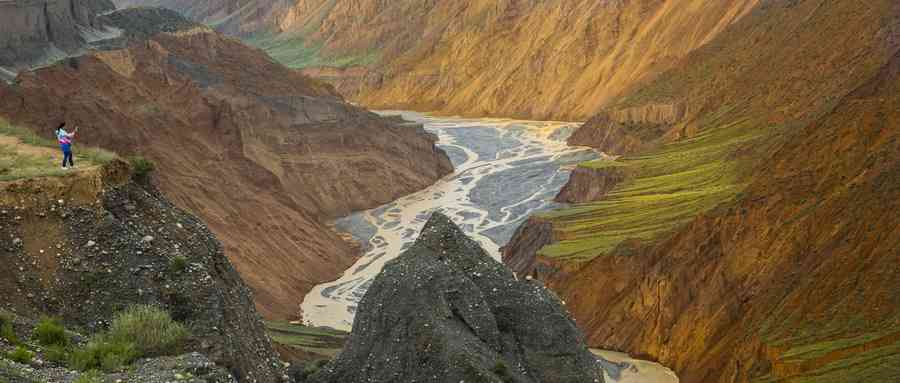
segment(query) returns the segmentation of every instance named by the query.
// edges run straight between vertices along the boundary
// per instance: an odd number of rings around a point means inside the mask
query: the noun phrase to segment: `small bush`
[[[15,332],[13,327],[13,323],[12,319],[4,315],[0,315],[0,338],[4,339],[12,345],[16,345],[20,344],[19,340]]]
[[[106,371],[115,371],[130,363],[140,356],[136,349],[134,344],[130,342],[115,342],[110,340],[103,334],[99,334],[92,339],[84,348],[73,351],[68,357],[68,364],[70,368],[82,371],[86,371],[102,369]]]
[[[23,364],[30,364],[35,354],[24,347],[20,345],[13,351],[7,353],[6,357],[11,360]]]
[[[141,156],[134,156],[129,158],[129,161],[132,166],[135,178],[138,179],[145,179],[149,176],[151,172],[155,170],[155,163]]]
[[[301,364],[294,364],[289,370],[289,375],[293,377],[296,382],[301,383],[306,382],[330,362],[327,360],[322,360],[318,360],[314,362],[306,363],[305,365]]]
[[[493,372],[499,377],[500,377],[503,382],[506,383],[514,382],[514,378],[511,375],[508,367],[504,361],[498,361],[493,368]]]
[[[97,370],[91,370],[82,374],[72,383],[101,383],[103,380],[103,376],[101,372]]]
[[[33,331],[33,336],[41,345],[48,346],[57,346],[66,347],[70,344],[70,339],[59,319],[53,318],[43,317]]]
[[[102,149],[98,148],[78,148],[76,152],[76,157],[80,157],[89,161],[93,163],[103,165],[109,163],[118,158],[116,154],[107,150]]]
[[[132,342],[141,356],[153,357],[155,356],[172,355],[180,352],[183,342],[187,335],[187,331],[183,325],[174,321],[167,312],[157,307],[145,305],[131,306],[115,318],[107,334],[108,340],[114,343],[125,343]]]
[[[170,261],[170,269],[174,272],[178,273],[182,272],[187,269],[188,265],[188,259],[184,256],[181,255],[173,257]]]
[[[54,363],[60,365],[67,363],[69,355],[68,349],[62,346],[56,345],[48,346],[44,351],[44,357],[46,360]]]

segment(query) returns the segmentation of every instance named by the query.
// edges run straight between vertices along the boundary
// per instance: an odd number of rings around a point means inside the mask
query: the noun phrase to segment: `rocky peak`
[[[17,68],[36,64],[40,62],[50,61],[54,58],[74,53],[84,48],[90,38],[83,32],[94,26],[97,14],[115,9],[113,2],[106,0],[0,0],[0,67],[10,67]]]
[[[503,265],[495,261],[474,241],[467,237],[445,215],[434,213],[412,247],[385,267],[361,302],[351,336],[342,354],[314,379],[320,382],[376,381],[413,382],[602,382],[601,370],[583,342],[583,337],[558,298],[538,282],[519,280]]]

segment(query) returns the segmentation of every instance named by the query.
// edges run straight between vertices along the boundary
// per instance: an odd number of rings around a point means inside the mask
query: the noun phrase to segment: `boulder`
[[[414,245],[398,258],[388,263],[361,301],[350,338],[343,352],[312,379],[318,382],[533,382],[554,383],[603,382],[601,369],[583,342],[583,336],[557,297],[537,281],[517,280],[510,270],[494,260],[474,241],[465,236],[445,215],[434,213]]]

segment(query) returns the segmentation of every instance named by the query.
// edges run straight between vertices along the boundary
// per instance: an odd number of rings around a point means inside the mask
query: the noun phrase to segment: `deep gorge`
[[[257,310],[267,319],[349,329],[363,305],[366,329],[347,335],[344,356],[327,355],[333,369],[317,376],[402,376],[441,382],[439,374],[421,375],[414,361],[472,380],[530,382],[526,373],[542,363],[584,363],[585,346],[607,351],[600,362],[608,380],[635,381],[643,376],[614,362],[616,357],[659,373],[646,360],[671,368],[682,382],[847,382],[900,380],[900,270],[900,223],[895,213],[900,194],[900,81],[900,5],[894,1],[840,2],[823,0],[723,1],[483,1],[256,0],[195,2],[128,0],[117,5],[167,6],[204,25],[173,21],[175,14],[156,10],[154,21],[120,18],[127,10],[106,17],[127,32],[107,46],[65,51],[65,59],[43,68],[4,65],[0,117],[43,134],[60,118],[90,126],[82,142],[155,160],[158,186],[175,204],[200,216],[224,243],[224,252],[253,291]],[[477,273],[505,274],[506,267],[516,274],[501,279],[510,292],[540,290],[541,304],[499,293]],[[360,305],[382,267],[393,270],[377,291],[382,300]],[[523,303],[557,319],[537,322],[509,302]],[[540,350],[525,334],[546,343],[546,354],[578,356],[568,361],[521,351]],[[560,328],[514,329],[496,323],[551,323]],[[430,291],[398,291],[389,286],[430,286]],[[410,264],[448,272],[439,276],[411,269]],[[459,353],[458,338],[479,352]],[[105,20],[85,18],[78,28]],[[366,359],[385,371],[366,370]],[[565,382],[564,371],[546,380]],[[371,113],[366,109],[417,111]]]

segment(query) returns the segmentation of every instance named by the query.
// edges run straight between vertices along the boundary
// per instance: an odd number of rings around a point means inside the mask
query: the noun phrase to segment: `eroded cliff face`
[[[620,155],[636,153],[653,147],[666,139],[675,139],[695,133],[695,127],[687,121],[688,111],[684,104],[678,103],[655,104],[655,103],[637,106],[611,107],[596,114],[566,140],[571,145],[594,147],[598,150],[611,155]],[[691,115],[696,116],[696,110]]]
[[[95,18],[98,13],[114,9],[113,3],[108,0],[9,0],[0,2],[0,67],[23,68],[40,61],[45,58],[74,53],[84,49],[87,42],[81,32],[86,28],[96,27]]]
[[[283,368],[267,336],[261,319],[253,307],[252,294],[224,254],[220,243],[197,217],[177,208],[152,187],[132,182],[127,163],[118,160],[99,168],[82,169],[65,177],[36,178],[0,183],[0,288],[3,292],[0,309],[12,311],[24,317],[59,316],[68,327],[87,330],[86,334],[104,330],[114,316],[131,305],[146,304],[161,307],[190,330],[184,351],[203,353],[236,376],[240,381],[268,383],[281,381]],[[184,257],[186,264],[182,269],[172,266],[175,257]],[[65,381],[61,376],[51,381]]]
[[[542,119],[585,120],[618,95],[669,68],[688,53],[711,40],[729,25],[742,17],[757,4],[757,0],[723,2],[679,1],[568,1],[564,2],[475,0],[444,2],[346,0],[342,1],[299,0],[279,27],[282,31],[303,33],[309,45],[322,47],[316,54],[341,62],[358,62],[368,69],[366,74],[332,80],[342,94],[372,107],[408,108],[472,116],[493,115]]]
[[[158,164],[160,188],[176,203],[198,214],[223,241],[225,252],[255,293],[258,310],[269,318],[296,318],[299,301],[313,285],[333,278],[350,265],[357,250],[323,224],[323,219],[379,205],[428,185],[453,169],[446,155],[434,146],[435,138],[420,128],[380,117],[346,103],[329,87],[275,63],[261,52],[198,25],[174,32],[156,34],[146,40],[133,41],[124,49],[94,53],[20,75],[14,85],[0,87],[1,113],[17,123],[33,127],[48,136],[53,125],[62,119],[81,126],[78,141],[123,153],[147,156]],[[147,10],[120,11],[142,20]],[[120,20],[122,28],[136,21]]]
[[[708,42],[755,6],[758,0],[704,2],[696,0],[662,2],[653,0],[577,1],[556,2],[507,0],[421,1],[324,0],[187,2],[174,0],[126,0],[118,4],[162,5],[219,28],[236,23],[243,25],[238,32],[224,27],[229,33],[265,32],[266,36],[251,39],[283,62],[307,68],[308,73],[334,84],[342,95],[373,108],[402,108],[471,116],[495,116],[566,120],[585,120],[616,97],[671,67],[690,52]]]
[[[682,382],[885,381],[900,379],[900,302],[893,292],[900,289],[900,277],[895,266],[900,259],[900,222],[894,212],[900,192],[900,122],[897,115],[900,91],[900,4],[880,0],[863,9],[852,3],[819,1],[767,2],[652,83],[613,102],[598,118],[615,124],[586,124],[576,136],[614,139],[582,142],[627,153],[617,160],[629,165],[633,174],[597,201],[540,216],[543,233],[550,222],[550,245],[522,254],[505,254],[503,258],[550,272],[537,273],[565,298],[593,347],[622,350],[656,359],[675,370]],[[641,117],[624,111],[673,101],[689,106],[679,120],[654,121],[644,145],[624,150],[632,138],[648,132],[639,128],[622,137],[607,127]],[[532,223],[512,243],[527,243],[537,227]]]
[[[234,35],[245,35],[251,33],[269,31],[279,25],[293,4],[293,0],[222,0],[200,1],[176,0],[112,0],[118,8],[122,8],[138,6],[161,7],[175,10],[196,21],[210,26],[223,33]]]
[[[844,373],[866,381],[897,379],[900,303],[895,293],[900,287],[900,279],[895,266],[900,260],[900,222],[894,213],[900,193],[900,147],[897,140],[900,130],[897,118],[898,57],[884,73],[864,88],[842,101],[831,114],[796,132],[774,152],[774,160],[760,171],[740,203],[724,211],[705,214],[657,245],[646,245],[629,254],[596,258],[571,278],[554,283],[570,304],[593,345],[644,352],[675,368],[683,381],[751,381],[770,375],[778,380],[823,375],[819,381],[840,381],[832,367],[842,361],[867,360],[862,364],[845,368]],[[834,153],[843,153],[836,164]]]
[[[627,178],[627,168],[623,167],[592,167],[588,164],[577,167],[573,170],[567,183],[560,191],[554,200],[564,203],[582,203],[596,201],[601,199]]]

